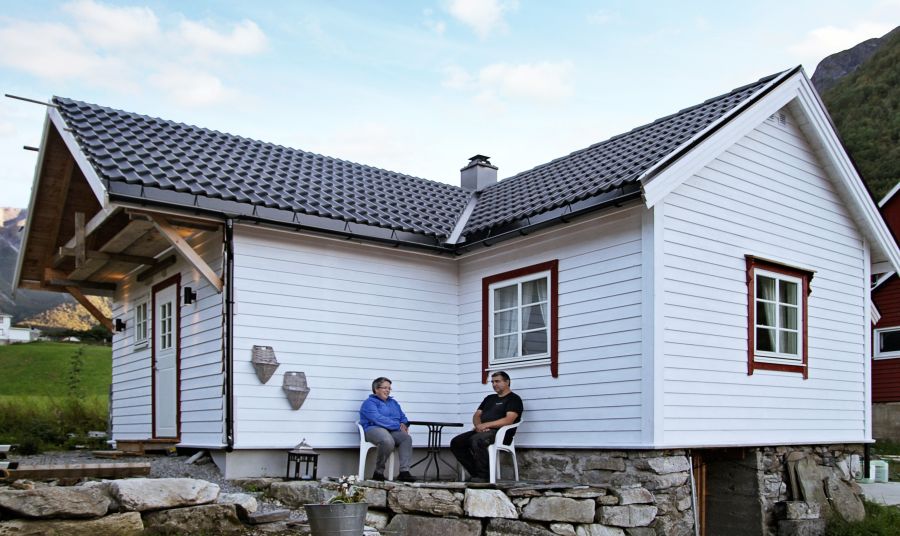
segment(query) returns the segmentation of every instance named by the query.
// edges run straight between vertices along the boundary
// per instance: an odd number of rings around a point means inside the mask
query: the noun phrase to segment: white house
[[[676,449],[865,443],[871,441],[870,296],[871,275],[900,268],[900,253],[805,74],[796,67],[498,182],[496,167],[479,154],[462,171],[460,188],[336,159],[64,98],[54,98],[48,110],[16,282],[21,287],[85,294],[113,295],[113,368],[112,435],[118,441],[170,441],[180,446],[211,449],[229,477],[283,472],[284,452],[304,438],[321,452],[326,470],[350,472],[356,461],[356,412],[374,376],[389,376],[406,413],[418,419],[466,421],[486,392],[487,371],[505,369],[527,405],[517,440],[519,449]],[[301,408],[293,409],[282,386],[288,371],[304,372],[310,391]],[[255,346],[271,347],[280,366],[264,384],[250,362]]]
[[[8,314],[0,312],[0,345],[19,343],[26,342],[30,342],[38,339],[40,335],[40,331],[32,328],[18,328],[12,327],[12,316]]]

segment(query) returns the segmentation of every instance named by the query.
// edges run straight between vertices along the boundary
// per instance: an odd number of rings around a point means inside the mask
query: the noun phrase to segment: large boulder
[[[0,522],[0,536],[138,536],[143,534],[144,528],[140,514],[135,512],[109,515],[101,518],[86,520],[24,520],[20,519]]]
[[[864,505],[860,497],[852,490],[851,486],[836,476],[829,476],[825,482],[825,489],[828,496],[831,500],[831,506],[844,520],[852,522],[862,521],[865,517],[865,510]]]
[[[141,512],[206,504],[214,502],[219,494],[219,486],[206,481],[187,478],[166,478],[158,479],[139,478],[120,480],[111,483],[109,490],[113,497],[119,504],[122,511],[137,511]]]
[[[80,487],[42,487],[29,490],[8,490],[0,491],[0,509],[6,510],[12,513],[14,517],[18,516],[32,518],[92,518],[106,515],[110,502],[109,498],[100,490]]]
[[[576,526],[576,536],[625,536],[625,532],[623,529],[616,527],[611,527],[599,524],[585,524]]]
[[[477,520],[444,518],[402,514],[394,516],[384,529],[385,534],[401,534],[405,536],[432,536],[436,535],[469,536],[479,536],[481,532],[481,523]]]
[[[638,527],[650,525],[654,520],[658,511],[657,507],[648,505],[628,505],[626,506],[603,506],[598,509],[597,514],[597,521],[602,524],[620,527]]]
[[[267,494],[287,506],[294,507],[299,507],[305,504],[318,504],[322,502],[323,498],[323,492],[318,482],[304,481],[289,481],[285,482],[275,482],[270,485]]]
[[[522,518],[539,521],[583,523],[591,523],[594,519],[596,502],[591,499],[576,499],[550,496],[532,498],[522,511]]]
[[[224,535],[239,534],[243,531],[244,527],[237,515],[235,504],[207,504],[198,506],[163,510],[144,514],[144,523],[148,531],[155,534],[171,534],[175,535],[190,534],[207,534]]]
[[[517,519],[518,515],[515,507],[505,493],[499,490],[485,489],[467,489],[465,493],[464,505],[465,515],[469,517],[476,517]]]
[[[388,495],[388,508],[397,513],[424,513],[437,516],[463,516],[462,502],[465,496],[461,493],[440,489],[433,489],[403,486],[393,489]]]

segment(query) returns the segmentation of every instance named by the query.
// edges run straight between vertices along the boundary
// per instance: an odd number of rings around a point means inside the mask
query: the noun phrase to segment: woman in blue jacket
[[[377,446],[376,462],[372,480],[385,481],[384,471],[387,460],[395,448],[398,450],[400,470],[397,480],[414,483],[415,479],[409,472],[412,453],[412,439],[408,432],[409,421],[396,400],[391,395],[391,380],[385,377],[378,377],[372,383],[372,393],[362,404],[359,411],[359,421],[365,432],[365,439]]]

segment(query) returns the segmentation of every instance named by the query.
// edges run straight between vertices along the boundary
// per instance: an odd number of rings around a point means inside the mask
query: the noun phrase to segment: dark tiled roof
[[[214,131],[57,97],[53,100],[101,179],[108,181],[112,192],[115,185],[137,185],[228,202],[272,208],[432,237],[441,242],[451,235],[471,195],[458,187]],[[574,203],[603,195],[625,186],[635,187],[638,177],[737,106],[752,98],[781,72],[610,139],[502,181],[483,190],[462,234],[473,239]]]
[[[439,237],[449,237],[470,195],[458,187],[210,130],[57,97],[54,102],[102,180],[142,185],[214,198],[294,211],[319,216]]]
[[[651,123],[501,181],[483,190],[463,234],[468,235],[516,220],[529,217],[613,190],[626,184],[635,182],[640,175],[712,123],[757,92],[778,75],[772,75],[758,81]]]

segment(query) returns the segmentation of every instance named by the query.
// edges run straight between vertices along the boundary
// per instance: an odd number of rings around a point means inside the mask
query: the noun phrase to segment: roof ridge
[[[120,109],[62,96],[54,95],[52,101],[63,100],[98,108],[108,111],[142,118],[148,120],[163,122],[172,125],[180,126],[210,134],[243,140],[249,143],[256,143],[271,147],[279,148],[289,151],[298,152],[330,160],[380,171],[412,179],[426,182],[464,192],[464,190],[459,186],[384,168],[327,155],[249,137],[182,122]]]
[[[554,159],[518,173],[489,186],[485,190],[494,188],[502,184],[519,177],[573,156],[581,154],[613,141],[659,124],[672,118],[713,102],[720,100],[745,90],[756,85],[766,83],[790,70],[789,69],[765,76],[754,82],[748,83],[724,93],[654,120],[650,122],[612,136],[608,138]]]

